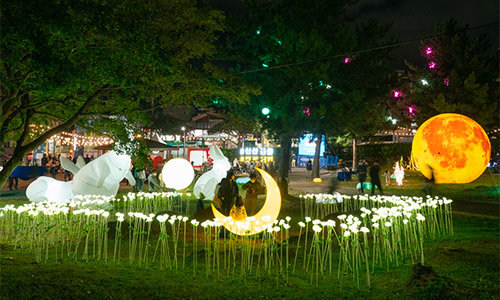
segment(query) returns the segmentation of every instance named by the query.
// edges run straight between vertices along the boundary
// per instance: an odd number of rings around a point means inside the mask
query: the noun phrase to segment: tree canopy
[[[53,135],[68,129],[76,123],[87,123],[89,117],[114,115],[125,117],[118,119],[131,123],[144,119],[144,108],[141,104],[141,99],[155,99],[154,106],[158,107],[174,103],[192,103],[204,106],[210,94],[225,95],[233,101],[248,101],[248,96],[244,86],[231,86],[230,82],[223,86],[213,79],[220,70],[206,61],[206,57],[213,55],[218,34],[224,30],[224,14],[207,6],[201,1],[184,0],[84,1],[79,0],[67,1],[50,0],[46,1],[5,0],[0,7],[2,30],[0,50],[2,54],[0,92],[0,144],[14,140],[16,145],[14,154],[0,173],[0,183],[4,182],[14,167],[21,162],[22,157]],[[45,124],[49,130],[38,134],[30,135],[30,124]]]
[[[416,114],[415,118],[420,124],[432,116],[442,113],[456,113],[463,114],[475,120],[487,130],[497,128],[500,121],[500,115],[498,109],[498,83],[494,82],[498,79],[498,60],[488,54],[487,50],[491,45],[484,34],[473,38],[468,37],[468,26],[461,26],[454,20],[450,19],[442,24],[436,24],[436,36],[428,40],[423,41],[420,51],[426,62],[425,66],[418,66],[407,63],[411,70],[410,79],[406,84],[403,97],[407,98],[408,105],[413,105]]]
[[[288,158],[290,154],[290,141],[306,132],[317,134],[342,135],[348,132],[357,135],[372,134],[377,126],[382,124],[385,107],[384,95],[390,90],[387,78],[390,71],[388,62],[391,58],[388,54],[391,50],[367,51],[394,41],[386,37],[389,27],[382,27],[373,21],[356,29],[348,20],[345,8],[351,1],[247,1],[248,14],[234,16],[229,23],[225,47],[231,52],[234,63],[234,71],[239,72],[248,80],[261,87],[262,95],[252,96],[252,111],[263,126],[281,145],[280,183],[285,183],[288,172]],[[267,115],[260,114],[263,107],[269,108],[271,112]]]

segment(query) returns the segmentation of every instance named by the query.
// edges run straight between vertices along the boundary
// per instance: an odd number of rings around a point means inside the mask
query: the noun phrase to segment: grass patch
[[[469,184],[435,184],[433,188],[433,196],[446,197],[450,199],[457,200],[482,201],[489,201],[495,203],[500,203],[500,176],[497,174],[490,174],[487,170],[484,174]],[[385,186],[383,178],[381,178],[383,191],[388,194],[411,196],[425,196],[422,186],[426,183],[426,179],[419,171],[410,171],[406,170],[402,186],[397,186],[395,180],[391,178],[391,185]],[[357,176],[354,174],[351,181],[338,181],[338,187],[355,187],[358,182]]]
[[[431,266],[438,276],[419,285],[409,285],[412,274],[412,264],[408,261],[397,267],[393,265],[388,273],[383,267],[377,268],[372,276],[372,289],[363,288],[358,291],[354,280],[345,277],[342,284],[335,274],[321,276],[318,286],[311,284],[310,273],[302,272],[290,276],[288,285],[279,272],[263,273],[258,277],[254,274],[242,278],[236,269],[228,275],[223,270],[217,279],[217,273],[212,273],[206,278],[204,264],[199,264],[195,276],[191,267],[192,255],[188,258],[186,269],[172,270],[161,270],[154,266],[148,269],[129,266],[123,261],[119,264],[111,262],[105,263],[91,260],[87,263],[81,261],[73,262],[55,263],[51,258],[47,264],[36,264],[33,253],[14,251],[12,245],[1,245],[0,270],[1,281],[0,292],[1,299],[204,299],[233,298],[282,299],[396,299],[498,299],[500,262],[498,237],[499,227],[499,220],[476,217],[454,216],[455,235],[425,242],[426,266]],[[201,262],[204,255],[201,250],[198,258]]]

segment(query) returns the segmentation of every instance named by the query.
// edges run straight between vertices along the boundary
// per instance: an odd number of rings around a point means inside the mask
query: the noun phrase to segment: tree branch
[[[22,144],[25,141],[30,129],[29,128],[31,117],[32,119],[31,111],[27,111],[26,114],[26,120],[25,118],[24,128],[21,134],[16,142],[16,146],[15,151],[23,149],[24,151]]]
[[[34,72],[33,70],[30,71],[26,73],[26,74],[19,85],[17,86],[19,87],[23,86],[29,78]]]
[[[65,122],[49,130],[31,142],[21,147],[26,148],[33,149],[39,145],[52,136],[56,134],[65,130],[68,130],[71,126],[75,124],[76,122],[89,107],[100,97],[104,95],[109,92],[110,85],[105,85],[92,94],[72,117]]]
[[[132,112],[149,112],[159,108],[162,108],[162,105],[160,104],[156,104],[158,105],[155,105],[149,108],[141,108],[132,110]]]
[[[33,110],[34,114],[45,115],[50,116],[58,120],[61,120],[61,116],[58,116],[54,114],[48,112],[44,112]],[[82,115],[84,115],[83,113]]]

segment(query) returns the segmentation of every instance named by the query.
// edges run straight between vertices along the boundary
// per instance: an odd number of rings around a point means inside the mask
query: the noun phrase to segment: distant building
[[[395,130],[387,130],[377,133],[368,139],[362,140],[357,143],[358,145],[362,145],[370,143],[390,144],[395,143],[412,143],[416,130],[414,129],[402,127],[398,126]]]

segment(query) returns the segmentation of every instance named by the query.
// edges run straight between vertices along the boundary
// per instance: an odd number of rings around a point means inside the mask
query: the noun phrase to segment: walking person
[[[360,185],[360,190],[361,194],[364,194],[364,182],[366,181],[367,177],[367,162],[365,161],[361,161],[361,164],[358,165],[356,171]]]
[[[391,175],[389,169],[386,169],[384,173],[385,178],[385,182],[386,186],[389,186],[390,184],[390,177]]]
[[[242,186],[242,189],[246,191],[245,206],[247,210],[248,214],[248,216],[254,215],[256,212],[256,208],[257,196],[263,193],[264,188],[263,187],[257,180],[255,172],[250,175],[250,181],[249,181]]]
[[[133,177],[136,182],[136,183],[133,187],[133,192],[137,192],[138,191],[137,187],[138,187],[137,181],[138,182],[137,174],[137,170],[135,166],[135,164],[134,164],[131,170],[131,173]]]
[[[372,197],[375,193],[375,186],[377,186],[379,190],[381,195],[383,194],[382,187],[380,181],[379,174],[380,170],[379,163],[378,161],[375,161],[369,172],[372,186],[371,193]]]
[[[138,192],[142,192],[144,184],[144,182],[146,178],[146,173],[144,169],[139,169],[141,170],[137,170],[137,178],[136,183],[137,181],[137,188]]]
[[[238,195],[238,187],[235,181],[235,177],[233,171],[229,170],[227,173],[226,178],[222,179],[218,193],[218,197],[220,198],[222,203],[221,208],[223,215],[229,216],[230,211],[232,207],[236,202]]]
[[[429,196],[432,197],[432,190],[435,183],[435,180],[433,168],[429,165],[428,166],[431,172],[431,177],[430,179],[426,178],[427,179],[426,182],[423,187],[424,193]]]
[[[14,186],[15,191],[16,190],[18,190],[18,178],[17,176],[13,176],[12,172],[9,176],[8,181],[8,186],[10,191],[12,191]]]
[[[155,192],[161,192],[162,190],[161,184],[159,179],[157,170],[153,170],[153,171],[148,178],[148,190],[150,193]]]
[[[42,158],[41,161],[41,166],[44,167],[44,166],[46,167],[49,162],[49,160],[47,156],[48,155],[44,153]]]
[[[311,159],[309,159],[306,165],[306,178],[312,178],[312,171],[313,167]]]

